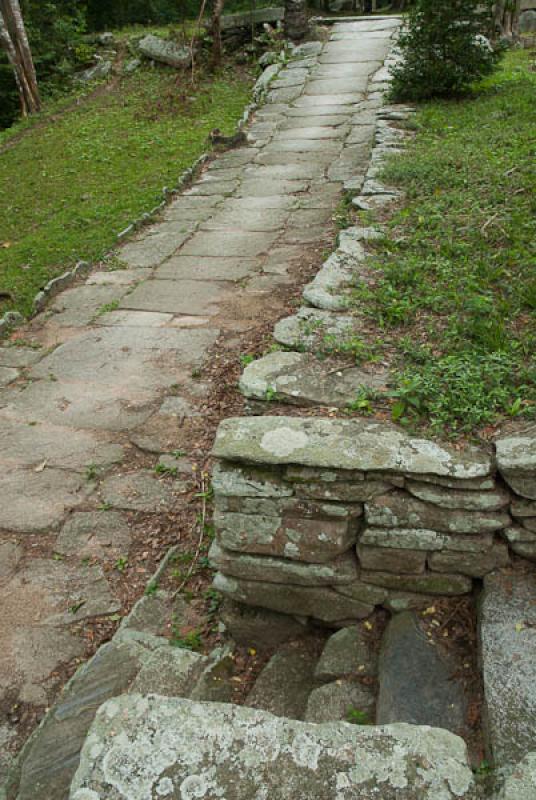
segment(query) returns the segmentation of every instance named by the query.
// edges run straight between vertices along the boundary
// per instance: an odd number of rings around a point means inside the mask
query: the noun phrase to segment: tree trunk
[[[284,23],[286,36],[292,40],[299,40],[305,38],[309,28],[307,14],[307,7],[306,0],[285,0],[285,18]]]
[[[41,105],[35,70],[31,52],[18,0],[0,0],[0,44],[7,54],[8,59],[13,69],[16,83],[20,96],[21,108],[23,116],[40,111]]]
[[[213,41],[212,52],[212,62],[214,67],[220,66],[222,59],[221,21],[222,14],[225,0],[213,0],[212,19],[212,37]]]
[[[518,38],[519,34],[519,20],[521,9],[521,0],[496,0],[494,11],[494,32],[500,36],[512,39]]]

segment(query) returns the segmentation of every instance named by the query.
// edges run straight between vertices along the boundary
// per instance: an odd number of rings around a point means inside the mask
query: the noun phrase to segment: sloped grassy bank
[[[247,69],[227,69],[215,76],[202,78],[196,87],[192,87],[189,75],[162,68],[144,68],[118,82],[111,90],[98,92],[59,112],[46,113],[15,143],[0,152],[0,218],[0,314],[11,309],[26,314],[31,311],[33,297],[44,284],[73,265],[77,259],[94,260],[103,256],[115,243],[117,233],[162,199],[162,186],[175,186],[179,175],[206,150],[208,133],[216,126],[227,133],[232,132],[250,96],[252,81]],[[4,146],[17,134],[16,125],[3,140]]]
[[[387,222],[387,236],[375,245],[375,254],[370,263],[379,269],[377,280],[354,290],[353,302],[377,324],[380,338],[385,335],[397,371],[391,413],[396,422],[427,418],[435,431],[466,432],[496,421],[502,416],[534,416],[536,408],[536,249],[534,131],[536,127],[536,75],[533,56],[526,51],[510,51],[497,74],[476,89],[474,96],[458,101],[431,102],[422,106],[416,116],[417,136],[404,152],[390,160],[381,180],[404,190],[407,200]]]

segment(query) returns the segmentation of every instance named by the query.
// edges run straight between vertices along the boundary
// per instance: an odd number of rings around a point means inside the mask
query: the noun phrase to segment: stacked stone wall
[[[236,601],[336,626],[368,616],[378,604],[392,611],[421,606],[435,597],[471,593],[474,581],[509,563],[515,554],[536,562],[536,431],[500,439],[490,450],[472,447],[462,449],[409,435],[395,427],[381,423],[320,418],[262,417],[227,419],[220,427],[214,448],[218,461],[213,474],[216,538],[211,551],[211,561],[218,570],[214,587]]]

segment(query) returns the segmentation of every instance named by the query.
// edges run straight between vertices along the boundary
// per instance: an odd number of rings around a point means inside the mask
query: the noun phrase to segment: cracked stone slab
[[[0,416],[0,438],[5,449],[0,452],[0,464],[5,469],[33,466],[41,472],[48,467],[55,467],[80,471],[85,471],[89,466],[106,467],[121,460],[123,453],[122,446],[109,441],[88,430],[70,430],[67,435],[64,428],[45,422],[30,424]]]
[[[458,478],[470,478],[487,476],[493,473],[493,462],[487,450],[469,446],[460,452],[448,444],[412,436],[390,424],[373,421],[313,418],[301,419],[294,417],[260,417],[230,418],[222,422],[218,429],[213,452],[218,457],[234,461],[262,464],[298,464],[306,466],[367,471],[404,472],[408,474],[427,474]]]
[[[121,308],[127,309],[166,312],[176,314],[187,314],[209,316],[216,314],[218,310],[218,304],[224,301],[228,295],[228,291],[224,285],[216,282],[182,279],[159,279],[155,278],[144,282],[138,286],[121,301]]]
[[[73,555],[95,557],[101,557],[115,553],[124,555],[128,553],[131,541],[130,528],[124,515],[119,512],[110,510],[98,510],[100,511],[76,512],[71,515],[63,526],[54,546],[55,552],[66,556]]]
[[[241,280],[259,269],[259,261],[252,258],[185,256],[179,255],[169,259],[155,271],[155,278],[182,281],[234,281]]]
[[[20,346],[6,346],[0,348],[0,366],[16,368],[26,368],[39,361],[45,355],[45,351],[41,347],[31,348]]]
[[[316,405],[345,408],[353,402],[363,386],[377,390],[385,387],[389,379],[388,372],[383,369],[367,370],[363,368],[353,367],[349,369],[334,367],[331,361],[322,361],[309,354],[282,351],[271,353],[249,364],[244,370],[240,379],[239,388],[246,397],[264,400],[273,392],[279,401],[300,405]]]
[[[54,314],[53,323],[68,327],[83,327],[89,324],[99,313],[100,309],[105,308],[111,304],[117,304],[125,290],[115,285],[86,285],[66,290],[59,295],[47,309]]]
[[[254,257],[268,251],[276,238],[276,234],[271,232],[229,232],[225,233],[213,231],[198,232],[181,251],[181,255],[227,257]]]
[[[7,386],[18,378],[19,374],[20,374],[18,369],[10,367],[6,367],[0,366],[0,389]]]
[[[193,224],[191,230],[182,232],[173,229],[150,235],[145,235],[137,241],[133,241],[125,245],[118,251],[121,259],[131,268],[151,268],[157,266],[174,253],[191,235]],[[167,223],[171,226],[177,223]]]
[[[187,484],[181,481],[165,479],[160,479],[153,473],[146,469],[131,473],[111,476],[103,481],[100,487],[100,492],[104,502],[115,508],[150,513],[159,513],[173,511],[179,496],[186,491]]]
[[[33,533],[48,532],[61,523],[69,511],[79,505],[86,499],[92,488],[84,476],[74,472],[47,467],[37,474],[33,469],[11,469],[0,475],[0,495],[2,499],[0,506],[0,529],[22,533]]]

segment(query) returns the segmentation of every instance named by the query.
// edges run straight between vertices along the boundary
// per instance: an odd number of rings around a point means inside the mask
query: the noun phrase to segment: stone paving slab
[[[181,254],[198,256],[233,257],[252,257],[267,252],[276,239],[276,234],[269,232],[214,232],[210,231],[198,234],[181,250]]]
[[[155,277],[171,279],[180,281],[189,280],[203,281],[207,280],[234,281],[241,280],[260,268],[256,259],[248,258],[185,256],[176,256],[169,259],[155,271]],[[262,218],[262,212],[250,212],[257,218]],[[188,312],[192,313],[191,307]],[[214,229],[218,229],[215,225]]]
[[[216,304],[224,299],[226,288],[220,283],[206,281],[178,280],[163,280],[151,279],[138,286],[134,291],[125,297],[121,303],[121,308],[151,311],[158,310],[175,314],[185,313],[189,314],[214,315],[218,309]]]

